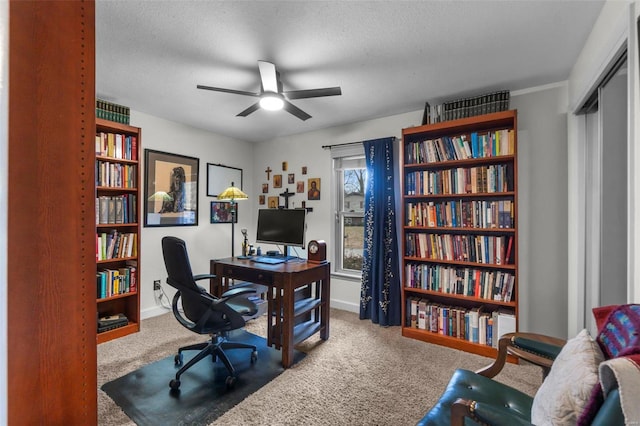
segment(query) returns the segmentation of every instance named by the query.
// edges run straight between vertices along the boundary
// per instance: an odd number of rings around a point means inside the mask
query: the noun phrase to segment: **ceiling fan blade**
[[[197,85],[197,88],[200,89],[215,91],[228,93],[248,96],[259,97],[261,93],[256,93],[236,90],[207,86],[201,85]]]
[[[318,97],[332,96],[341,95],[341,87],[332,87],[330,88],[313,89],[305,90],[290,91],[282,93],[289,99],[300,99]]]
[[[311,118],[311,116],[291,103],[285,100],[284,101],[283,109],[284,109],[293,115],[300,119],[304,121],[310,118]]]
[[[260,108],[259,102],[257,102],[238,114],[236,115],[238,116],[245,117],[254,112]]]
[[[264,92],[270,92],[279,93],[278,89],[278,85],[276,69],[275,65],[272,63],[264,61],[258,61],[260,76],[261,76],[262,88]]]

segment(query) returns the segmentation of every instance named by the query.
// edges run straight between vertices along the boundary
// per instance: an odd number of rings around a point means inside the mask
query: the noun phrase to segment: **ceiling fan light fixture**
[[[283,102],[282,96],[276,93],[265,93],[261,98],[259,102],[261,108],[271,111],[277,111],[282,109],[284,105],[284,100]]]

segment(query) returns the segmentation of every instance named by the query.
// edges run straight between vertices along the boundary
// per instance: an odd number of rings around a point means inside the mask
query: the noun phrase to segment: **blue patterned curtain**
[[[367,174],[367,181],[365,186],[364,245],[360,307],[360,319],[371,319],[373,323],[388,326],[401,325],[401,306],[398,249],[394,192],[394,175],[393,142],[395,138],[391,137],[363,142],[365,151]]]

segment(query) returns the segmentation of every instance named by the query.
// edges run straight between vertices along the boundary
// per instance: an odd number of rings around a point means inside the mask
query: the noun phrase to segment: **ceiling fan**
[[[293,115],[304,121],[312,117],[308,114],[288,101],[290,100],[329,96],[341,95],[341,87],[335,87],[303,90],[283,91],[279,75],[274,64],[266,61],[258,61],[259,70],[261,81],[261,89],[258,93],[221,88],[202,85],[197,85],[198,89],[209,90],[261,98],[260,100],[243,111],[236,115],[238,116],[245,117],[261,108],[268,110],[275,110],[284,109]]]

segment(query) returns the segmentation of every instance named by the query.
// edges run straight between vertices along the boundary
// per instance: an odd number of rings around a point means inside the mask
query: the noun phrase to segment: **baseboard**
[[[161,315],[166,313],[171,312],[171,310],[165,307],[161,306],[156,306],[154,307],[145,309],[140,311],[141,318],[142,320],[150,318]]]
[[[330,302],[330,307],[333,308],[348,311],[348,312],[359,313],[359,304],[350,302],[343,301],[341,300],[331,299]]]

